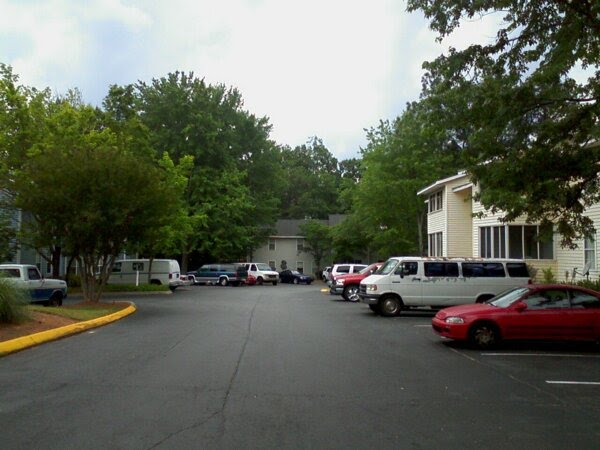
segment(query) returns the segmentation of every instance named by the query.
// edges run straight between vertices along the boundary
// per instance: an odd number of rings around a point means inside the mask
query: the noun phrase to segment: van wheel
[[[219,279],[219,285],[222,286],[226,286],[228,285],[228,281],[227,278],[223,277]]]
[[[382,299],[379,304],[380,308],[381,315],[387,317],[391,317],[399,315],[402,309],[402,304],[401,300],[395,297],[390,296]]]
[[[469,332],[469,340],[474,347],[481,349],[487,349],[491,348],[496,345],[499,341],[499,334],[498,330],[495,325],[488,323],[480,323],[474,325]]]

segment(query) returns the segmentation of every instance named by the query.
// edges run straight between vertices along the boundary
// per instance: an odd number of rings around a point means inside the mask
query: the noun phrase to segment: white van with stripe
[[[483,302],[510,288],[532,283],[526,264],[523,260],[511,259],[455,258],[416,257],[392,257],[379,269],[378,273],[370,276],[361,281],[359,291],[360,301],[367,304],[375,313],[387,316],[399,315],[402,309],[426,307],[437,309],[454,305]]]
[[[115,261],[111,274],[108,280],[108,284],[134,284],[132,285],[147,284],[166,285],[173,290],[177,287],[183,285],[183,281],[180,278],[180,267],[178,261],[173,259],[156,259],[152,260],[151,274],[149,278],[150,263],[150,259],[125,259]]]

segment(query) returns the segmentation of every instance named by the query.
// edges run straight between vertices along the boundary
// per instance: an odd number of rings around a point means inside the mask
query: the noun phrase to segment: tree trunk
[[[186,274],[188,271],[189,257],[189,253],[186,251],[185,250],[182,254],[182,260],[181,269],[181,273]]]
[[[51,263],[52,271],[52,278],[56,279],[60,277],[60,265],[61,251],[61,247],[55,245],[52,249],[51,259],[52,259]]]
[[[147,281],[148,284],[151,284],[152,271],[152,267],[154,259],[153,257],[150,257],[149,260],[148,274]]]

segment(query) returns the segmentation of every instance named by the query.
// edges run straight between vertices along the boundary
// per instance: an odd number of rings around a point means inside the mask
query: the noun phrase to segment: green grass
[[[123,303],[114,305],[106,304],[95,305],[87,303],[83,303],[81,304],[71,305],[68,307],[48,307],[36,305],[30,305],[26,308],[30,311],[35,311],[47,314],[52,314],[68,318],[75,320],[84,321],[90,320],[108,315],[121,310],[126,307]]]

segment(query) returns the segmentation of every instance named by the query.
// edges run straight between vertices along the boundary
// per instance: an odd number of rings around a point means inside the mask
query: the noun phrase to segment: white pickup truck
[[[65,281],[57,279],[48,279],[43,277],[37,267],[33,265],[11,264],[0,264],[0,275],[15,285],[28,291],[31,298],[31,303],[42,303],[48,306],[61,306],[63,300],[67,295],[67,285]]]

